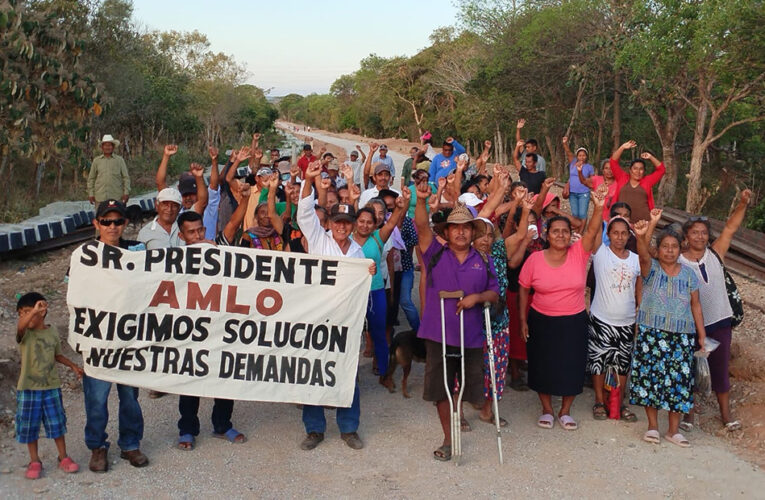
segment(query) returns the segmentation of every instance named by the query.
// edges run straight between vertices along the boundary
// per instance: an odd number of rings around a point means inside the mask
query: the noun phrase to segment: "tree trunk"
[[[35,174],[36,179],[35,200],[39,198],[40,191],[45,162],[38,162]]]
[[[671,203],[674,199],[677,183],[677,166],[675,160],[675,148],[677,135],[687,104],[679,99],[665,109],[666,118],[662,117],[655,109],[646,105],[644,109],[651,119],[662,146],[662,160],[666,168],[666,172],[659,185],[656,205],[661,206]]]
[[[696,122],[694,129],[693,145],[692,149],[685,210],[690,213],[700,213],[703,206],[706,201],[706,197],[702,191],[701,180],[703,157],[708,145],[705,139],[705,125],[709,109],[706,100],[701,100],[697,109]]]
[[[613,111],[612,136],[613,142],[612,140],[613,147],[612,151],[616,151],[622,143],[621,138],[621,120],[620,105],[621,91],[620,86],[621,78],[619,72],[615,72],[614,77],[614,88]]]

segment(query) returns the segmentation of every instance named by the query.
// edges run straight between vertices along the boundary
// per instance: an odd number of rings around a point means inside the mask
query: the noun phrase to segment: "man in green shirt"
[[[130,179],[124,159],[118,155],[114,154],[114,150],[121,143],[108,134],[103,136],[101,143],[101,147],[103,154],[98,156],[93,160],[87,182],[88,198],[91,203],[97,206],[102,202],[112,199],[118,199],[127,204],[130,188]]]
[[[419,147],[412,147],[410,150],[410,157],[405,160],[404,165],[402,171],[402,177],[408,184],[410,180],[412,172],[414,158],[416,157],[419,150]]]

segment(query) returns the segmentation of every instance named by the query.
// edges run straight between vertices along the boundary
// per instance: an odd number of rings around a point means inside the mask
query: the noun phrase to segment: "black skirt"
[[[565,316],[547,316],[531,308],[528,315],[529,337],[527,343],[528,365],[528,387],[539,393],[560,396],[573,396],[582,393],[586,367],[588,324],[586,312]]]

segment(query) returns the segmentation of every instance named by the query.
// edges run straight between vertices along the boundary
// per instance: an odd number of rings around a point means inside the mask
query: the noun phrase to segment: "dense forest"
[[[187,166],[189,157],[205,159],[206,145],[226,146],[256,131],[271,132],[279,111],[266,100],[263,90],[244,83],[247,71],[230,56],[212,51],[205,35],[198,32],[150,31],[137,27],[132,17],[132,3],[128,0],[0,0],[0,181],[7,187],[0,199],[0,221],[6,222],[36,214],[38,206],[54,199],[85,199],[84,180],[102,134],[111,134],[122,142],[118,153],[127,159],[136,191],[153,185],[153,176],[163,144],[176,141],[182,148],[172,165],[177,169]]]
[[[284,118],[335,131],[351,131],[374,137],[399,137],[415,140],[428,129],[438,142],[451,135],[460,139],[474,155],[485,139],[494,141],[493,161],[506,163],[514,145],[517,119],[526,118],[523,138],[536,137],[555,177],[565,178],[561,137],[568,136],[572,144],[589,148],[593,159],[604,159],[621,143],[634,138],[640,147],[632,153],[649,150],[664,160],[668,171],[657,192],[659,203],[724,217],[739,189],[751,187],[760,206],[750,212],[749,227],[765,231],[765,139],[765,7],[761,0],[657,0],[653,1],[583,0],[555,1],[545,0],[461,0],[455,26],[441,28],[432,33],[429,46],[413,56],[387,58],[371,55],[360,62],[359,70],[337,78],[327,95],[286,95],[279,101],[280,111]]]

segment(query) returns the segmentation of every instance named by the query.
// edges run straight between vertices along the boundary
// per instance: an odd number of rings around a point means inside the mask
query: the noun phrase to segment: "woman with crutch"
[[[445,222],[436,226],[435,231],[446,243],[441,243],[435,236],[430,226],[426,204],[432,193],[427,183],[418,183],[416,187],[417,202],[415,212],[415,223],[418,234],[418,242],[427,270],[426,293],[422,320],[418,335],[426,343],[426,362],[423,399],[435,402],[444,435],[443,443],[434,453],[435,460],[448,461],[452,456],[452,425],[455,410],[459,418],[460,406],[450,402],[454,389],[454,381],[460,367],[464,367],[461,379],[465,381],[461,389],[464,400],[476,404],[483,404],[483,348],[484,342],[482,309],[485,302],[495,302],[499,299],[498,286],[491,258],[483,256],[471,246],[474,239],[485,231],[485,224],[475,218],[464,205],[458,204],[452,211]],[[441,299],[438,292],[451,292],[462,291],[462,299]],[[465,356],[460,359],[460,326]],[[442,306],[444,318],[443,324],[446,349],[442,345]]]

